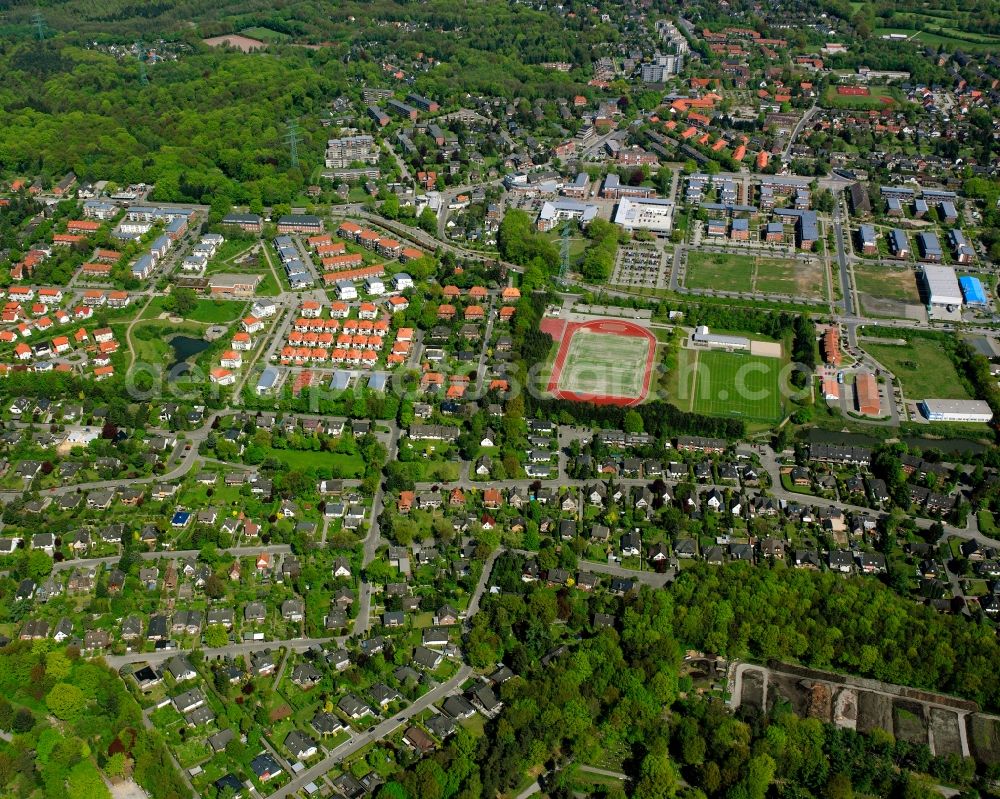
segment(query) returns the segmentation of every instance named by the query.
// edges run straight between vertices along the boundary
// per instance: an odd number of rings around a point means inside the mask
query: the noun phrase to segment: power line
[[[32,15],[31,20],[35,28],[35,35],[38,40],[42,40],[46,38],[47,32],[47,26],[46,21],[40,10],[36,10]]]
[[[141,86],[147,86],[149,82],[145,64],[145,52],[141,40],[136,42],[135,46],[139,65],[139,78]]]
[[[286,139],[289,145],[290,157],[291,167],[296,169],[299,165],[298,152],[297,148],[299,132],[297,120],[293,118],[288,121],[288,132],[286,135]]]

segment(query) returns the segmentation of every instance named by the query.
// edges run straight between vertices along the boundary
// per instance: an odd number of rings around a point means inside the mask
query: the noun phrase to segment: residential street
[[[268,799],[285,799],[311,782],[318,779],[333,767],[369,743],[386,737],[402,726],[411,718],[447,696],[461,685],[472,673],[471,667],[463,664],[454,677],[430,690],[400,713],[375,725],[373,729],[364,733],[357,733],[349,740],[328,753],[326,757],[299,773],[288,784],[268,795]]]

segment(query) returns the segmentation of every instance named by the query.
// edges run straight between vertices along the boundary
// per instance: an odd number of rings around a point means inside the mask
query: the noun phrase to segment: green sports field
[[[650,342],[645,338],[609,334],[580,329],[574,332],[558,382],[558,390],[566,392],[636,398],[641,396],[644,382]]]
[[[777,422],[784,417],[784,402],[779,386],[779,373],[784,363],[782,359],[757,356],[739,352],[681,349],[679,353],[675,402],[681,409],[716,416],[731,416],[759,422]]]

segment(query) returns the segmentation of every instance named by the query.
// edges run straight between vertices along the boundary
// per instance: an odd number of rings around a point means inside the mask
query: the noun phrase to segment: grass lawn
[[[720,351],[696,351],[680,349],[673,402],[681,409],[716,416],[733,416],[759,422],[776,422],[784,416],[784,404],[779,385],[779,374],[784,360],[750,355],[745,353],[731,353]]]
[[[751,256],[731,254],[689,252],[687,258],[687,272],[685,278],[685,286],[690,289],[714,289],[741,292],[752,292],[755,259]]]
[[[170,324],[162,322],[142,322],[136,324],[132,331],[131,342],[134,349],[137,363],[143,363],[157,365],[162,364],[166,361],[173,361],[175,354],[168,340],[173,336],[179,334],[188,335],[200,339],[204,332],[203,326],[197,324],[185,322],[178,324]]]
[[[569,258],[570,264],[574,264],[578,262],[587,248],[587,239],[577,233],[569,236]],[[551,242],[562,253],[562,244],[561,225],[553,230],[543,234],[541,236]]]
[[[943,44],[949,50],[961,49],[966,51],[992,49],[1000,47],[1000,37],[966,31],[961,31],[951,28],[935,26],[936,32],[914,28],[878,28],[873,32],[879,36],[895,33],[899,33],[909,36],[914,36],[914,42],[936,47]]]
[[[650,341],[644,337],[622,336],[579,329],[573,333],[558,384],[559,389],[579,393],[590,393],[614,396],[637,397],[641,394],[650,347]]]
[[[484,733],[485,719],[481,714],[477,713],[470,718],[460,722],[463,727],[475,737],[481,737]]]
[[[985,535],[993,538],[997,532],[997,528],[993,514],[988,510],[983,509],[978,512],[978,522],[980,531]]]
[[[902,384],[906,398],[917,400],[926,398],[963,399],[971,398],[950,357],[940,344],[932,340],[916,338],[904,346],[865,343],[864,349],[896,376]]]
[[[241,35],[271,43],[280,43],[286,41],[292,37],[288,34],[265,27],[258,26],[242,29]]]
[[[825,295],[825,282],[822,264],[817,261],[802,261],[791,259],[732,254],[689,252],[685,287],[696,289],[713,289],[730,291],[796,295],[820,301]]]
[[[336,475],[346,478],[360,477],[364,472],[364,463],[360,455],[325,452],[321,451],[310,451],[271,449],[268,455],[282,462],[292,469],[303,470],[310,468],[328,468]]]
[[[211,756],[211,750],[208,748],[204,739],[189,739],[175,747],[175,753],[180,764],[184,768],[189,768]]]
[[[920,303],[920,298],[915,273],[907,268],[898,269],[871,264],[855,263],[853,269],[855,284],[859,293],[868,294],[875,297],[890,299],[911,303]]]
[[[225,324],[234,321],[240,317],[246,307],[246,303],[237,301],[222,301],[207,299],[200,299],[190,313],[184,317],[193,321],[215,324]]]
[[[272,297],[277,296],[282,292],[270,269],[263,272],[263,280],[257,288],[257,296]]]

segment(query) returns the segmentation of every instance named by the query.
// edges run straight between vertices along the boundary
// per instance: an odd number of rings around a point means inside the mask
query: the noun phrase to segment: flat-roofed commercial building
[[[619,204],[613,221],[630,231],[641,229],[657,233],[671,233],[675,206],[671,200],[652,198],[637,198],[635,199],[622,199]]]
[[[212,295],[252,296],[263,278],[261,274],[235,274],[219,273],[209,277],[208,286]]]
[[[921,279],[925,289],[928,305],[941,307],[948,306],[957,307],[962,305],[963,298],[955,271],[952,267],[924,265],[921,274]]]
[[[934,399],[924,399],[919,404],[919,411],[930,421],[989,423],[993,418],[992,410],[987,402],[980,400]]]
[[[691,342],[696,345],[713,348],[718,348],[730,350],[749,350],[751,345],[750,339],[744,337],[712,334],[707,326],[698,326],[691,336]]]

